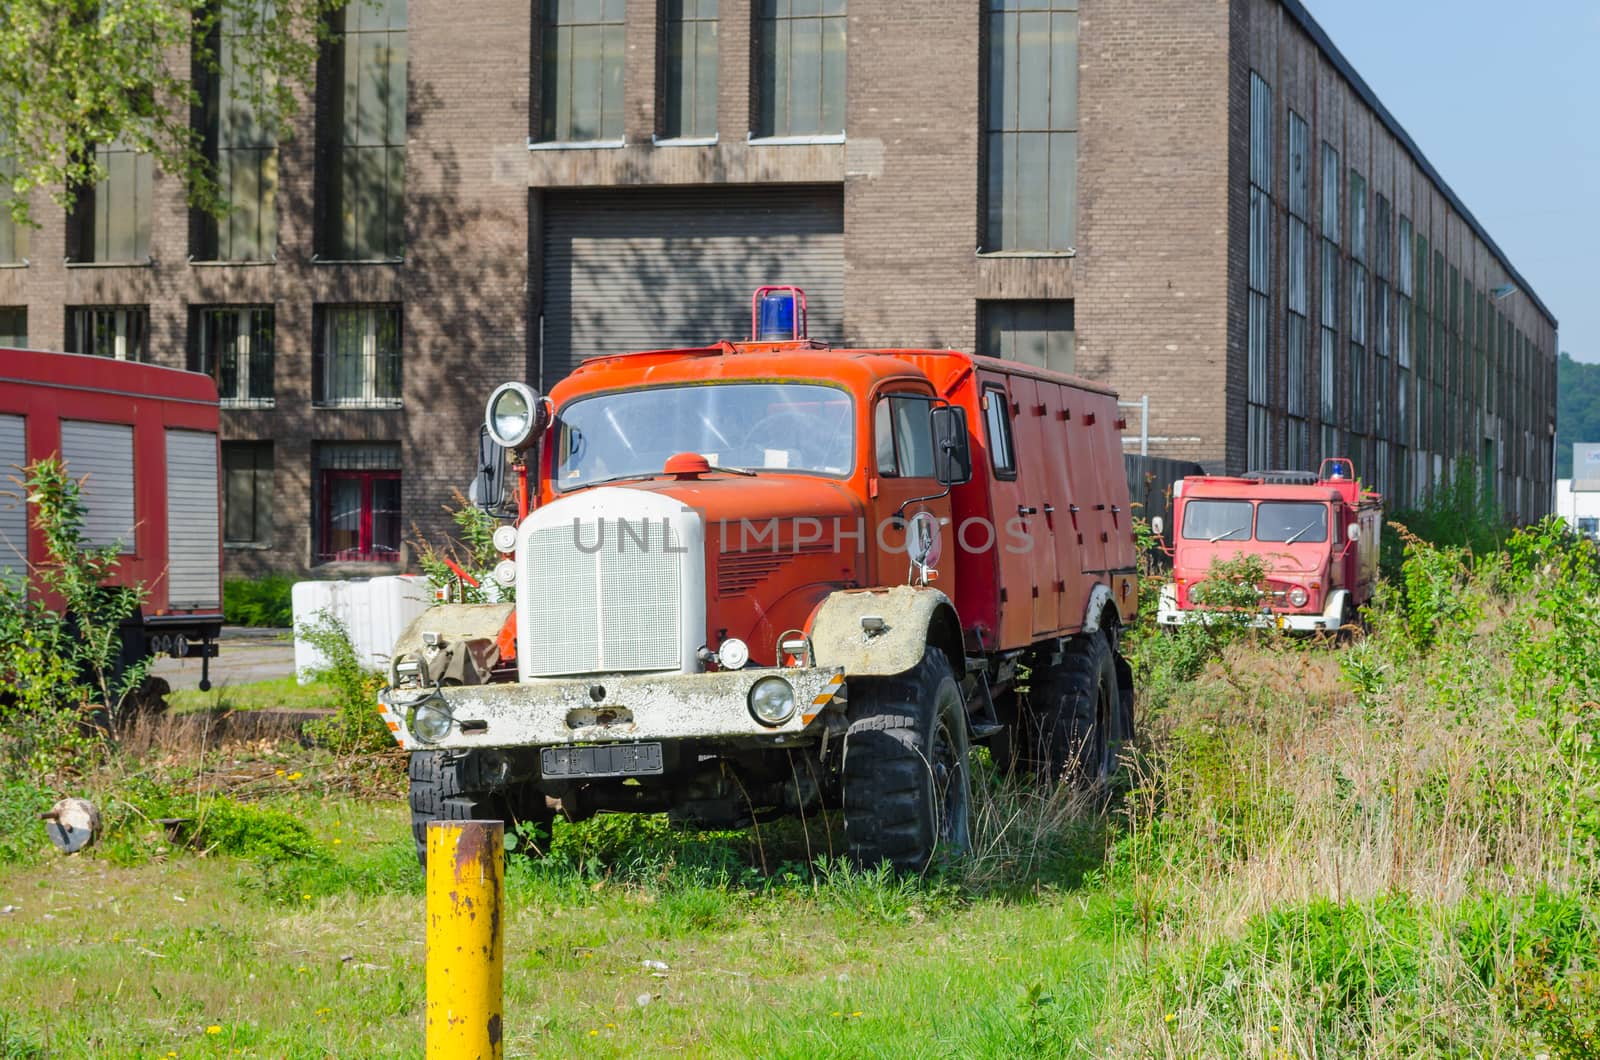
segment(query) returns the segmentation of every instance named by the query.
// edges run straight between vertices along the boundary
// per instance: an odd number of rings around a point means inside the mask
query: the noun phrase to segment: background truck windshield
[[[1252,515],[1252,504],[1248,501],[1216,500],[1190,500],[1183,508],[1181,535],[1183,539],[1215,542],[1223,540],[1247,540],[1251,537]]]
[[[1328,539],[1329,509],[1326,504],[1315,502],[1273,502],[1263,501],[1257,507],[1256,539],[1265,542],[1324,542]]]
[[[619,478],[660,472],[667,458],[681,452],[700,452],[712,465],[737,468],[803,471],[838,476],[850,474],[854,460],[854,421],[852,400],[845,391],[822,385],[775,383],[732,383],[658,388],[593,396],[570,402],[558,415],[559,439],[555,485],[562,489]]]

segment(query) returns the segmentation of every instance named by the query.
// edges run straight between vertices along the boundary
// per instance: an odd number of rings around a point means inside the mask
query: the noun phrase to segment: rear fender
[[[959,618],[950,600],[938,589],[906,585],[883,590],[834,592],[824,599],[813,614],[808,631],[819,667],[842,668],[848,676],[888,676],[908,671],[920,663],[928,645],[937,646],[947,654],[958,680],[966,671]]]

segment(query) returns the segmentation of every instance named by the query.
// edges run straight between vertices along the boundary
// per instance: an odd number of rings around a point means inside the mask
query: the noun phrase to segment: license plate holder
[[[541,748],[541,774],[546,779],[583,779],[628,776],[658,775],[664,773],[663,747],[658,741],[590,746]]]

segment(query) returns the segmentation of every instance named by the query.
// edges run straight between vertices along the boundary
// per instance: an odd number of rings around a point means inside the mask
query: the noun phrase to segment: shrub
[[[297,628],[297,636],[307,640],[324,659],[323,665],[309,670],[309,676],[325,683],[333,690],[336,713],[327,719],[308,723],[305,730],[312,739],[340,754],[375,752],[393,747],[393,741],[377,709],[377,694],[384,684],[384,677],[367,666],[357,653],[347,629],[338,618],[324,609]]]
[[[224,621],[231,625],[280,628],[293,626],[292,597],[293,579],[285,575],[270,575],[257,579],[228,579],[224,584]]]
[[[501,585],[493,579],[493,572],[502,557],[491,541],[499,520],[474,505],[458,492],[454,495],[455,507],[444,506],[456,528],[460,537],[436,543],[427,538],[413,525],[418,562],[436,592],[446,599],[465,603],[508,602],[514,600],[515,587]]]

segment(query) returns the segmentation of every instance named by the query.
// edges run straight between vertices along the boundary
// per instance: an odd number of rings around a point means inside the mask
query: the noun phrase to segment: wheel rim
[[[935,804],[936,838],[938,844],[960,849],[965,847],[967,835],[968,791],[966,764],[961,757],[947,717],[942,713],[935,732],[931,765]]]

